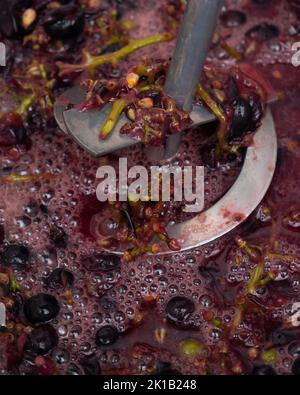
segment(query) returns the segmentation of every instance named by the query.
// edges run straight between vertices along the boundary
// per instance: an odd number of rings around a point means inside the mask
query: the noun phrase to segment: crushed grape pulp
[[[69,1],[84,8],[72,8],[65,27],[56,22],[61,12],[50,11],[56,5],[49,1],[15,2],[20,4],[15,11],[17,23],[1,32],[8,49],[7,66],[1,70],[0,89],[0,179],[0,236],[1,250],[0,273],[0,302],[6,306],[6,327],[0,328],[0,373],[5,374],[156,374],[179,373],[186,374],[299,374],[300,342],[300,246],[299,241],[300,219],[300,116],[300,69],[291,65],[292,44],[300,40],[299,0],[245,1],[228,0],[207,62],[220,67],[245,62],[255,66],[270,82],[280,98],[272,107],[279,143],[278,162],[274,179],[265,199],[241,227],[215,242],[192,251],[161,256],[143,256],[127,264],[120,262],[116,257],[102,253],[97,244],[90,223],[101,210],[95,196],[97,166],[101,164],[117,164],[118,154],[95,160],[58,130],[52,115],[51,102],[67,87],[75,83],[75,76],[59,77],[55,62],[79,63],[83,46],[95,54],[119,48],[119,38],[128,35],[136,38],[177,28],[185,2],[161,0],[150,6],[148,1]],[[213,168],[208,159],[206,177],[206,204],[211,205],[231,186],[239,172],[240,164],[232,161]],[[137,51],[114,67],[108,64],[97,68],[98,78],[118,78],[144,57],[169,59],[175,40]],[[174,164],[198,164],[206,158],[198,131],[193,131],[185,138]],[[139,147],[121,152],[128,157],[129,164],[145,164],[145,157]],[[30,29],[22,27],[22,14],[29,6],[38,11]],[[18,115],[3,117],[18,110],[25,119],[22,124]],[[109,221],[104,224],[108,233],[115,225]]]

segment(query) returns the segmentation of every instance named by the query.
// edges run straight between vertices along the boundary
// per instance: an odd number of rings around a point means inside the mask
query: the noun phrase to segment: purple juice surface
[[[169,369],[186,374],[250,374],[255,367],[267,366],[278,375],[293,373],[299,356],[300,328],[292,320],[295,304],[299,303],[300,281],[300,248],[299,244],[300,212],[299,200],[300,88],[299,69],[291,65],[292,45],[300,35],[300,21],[287,1],[260,2],[227,0],[225,10],[237,10],[247,17],[230,14],[220,20],[208,61],[213,65],[220,67],[236,64],[237,60],[218,43],[218,37],[225,38],[227,45],[246,55],[243,61],[257,68],[270,82],[280,99],[271,105],[279,143],[278,163],[273,182],[266,196],[252,215],[237,229],[214,242],[194,250],[160,256],[144,255],[129,263],[111,257],[99,247],[90,222],[98,213],[100,226],[103,205],[96,198],[96,170],[102,164],[118,165],[118,157],[126,157],[129,165],[151,165],[140,146],[98,159],[92,157],[58,129],[51,115],[42,117],[33,106],[26,129],[30,143],[0,145],[0,222],[1,229],[0,298],[7,306],[7,329],[0,334],[6,347],[8,363],[0,371],[4,374],[99,374],[103,373],[126,374],[166,373]],[[182,165],[205,165],[205,208],[209,207],[227,191],[238,176],[243,162],[232,161],[212,169],[203,157],[203,128],[188,133],[172,163]],[[71,62],[78,62],[81,47],[97,48],[98,35],[90,32],[83,41],[63,43],[69,47],[62,55],[58,41],[49,41],[49,48],[37,49],[19,39],[16,45],[14,64],[1,73],[1,113],[16,110],[15,94],[4,89],[7,79],[18,70],[24,70],[35,59],[43,59],[47,65],[64,56]],[[176,10],[180,1],[158,0],[154,5],[142,0],[123,6],[121,19],[134,24],[128,35],[137,38],[164,31],[172,24],[178,23],[172,12],[172,7]],[[40,353],[33,331],[43,322],[31,322],[24,306],[31,297],[42,293],[53,295],[59,304],[59,312],[46,322],[56,330],[58,339],[49,343],[49,351]],[[143,57],[167,60],[172,53],[174,41],[139,50],[114,67],[107,65],[97,71],[100,76],[123,75]],[[17,251],[22,264],[11,265],[12,256],[6,265],[4,254],[8,245],[25,246],[29,253]],[[5,177],[11,175],[36,176],[29,182],[7,182]],[[59,82],[53,92],[56,97],[75,81]],[[193,350],[200,345],[196,354],[188,355],[184,341],[193,339]],[[264,271],[253,289],[253,275],[261,264]],[[97,24],[92,16],[86,18],[86,29],[93,30]],[[254,28],[257,39],[246,41],[247,32]],[[110,1],[104,1],[104,12],[99,10],[109,16]],[[247,243],[248,249],[242,249],[237,240],[238,236]],[[55,337],[48,327],[43,334],[47,339]],[[11,278],[17,283],[18,289],[11,290]],[[185,215],[177,214],[176,221],[185,219]],[[173,216],[174,207],[167,206]],[[278,31],[264,24],[275,25]],[[5,276],[10,276],[10,284]]]

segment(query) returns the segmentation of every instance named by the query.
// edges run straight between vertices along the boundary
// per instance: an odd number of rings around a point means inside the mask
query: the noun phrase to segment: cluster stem
[[[226,145],[226,137],[228,130],[228,123],[225,115],[222,109],[200,83],[198,86],[197,93],[200,98],[213,113],[219,121],[218,138],[219,143],[217,149],[217,155],[221,154]]]
[[[127,45],[120,49],[114,52],[97,56],[93,56],[87,52],[84,52],[84,59],[82,63],[76,65],[59,62],[56,63],[60,70],[60,77],[71,72],[80,72],[86,70],[92,73],[96,67],[106,64],[110,63],[114,65],[132,53],[142,48],[159,43],[169,41],[173,38],[171,34],[166,33],[152,35],[141,39],[135,39],[130,41]]]
[[[100,139],[105,140],[107,137],[112,131],[116,125],[121,115],[121,114],[126,106],[126,101],[122,99],[120,99],[113,102],[112,108],[109,114],[108,115],[106,120],[100,132]]]

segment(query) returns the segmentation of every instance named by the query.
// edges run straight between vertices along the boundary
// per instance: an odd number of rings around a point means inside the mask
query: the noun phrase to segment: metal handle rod
[[[189,0],[186,12],[182,24],[180,28],[176,46],[168,74],[165,89],[166,94],[172,97],[183,110],[187,111],[191,111],[193,101],[202,70],[209,50],[223,0]]]
[[[182,24],[179,31],[176,46],[168,74],[165,89],[166,94],[172,97],[180,108],[186,111],[191,111],[194,98],[201,74],[210,46],[217,22],[220,11],[223,4],[223,0],[189,0]],[[179,147],[182,136],[182,132],[173,136],[169,136],[163,151],[159,155],[157,148],[155,151],[155,158],[160,160],[169,158],[175,155]]]

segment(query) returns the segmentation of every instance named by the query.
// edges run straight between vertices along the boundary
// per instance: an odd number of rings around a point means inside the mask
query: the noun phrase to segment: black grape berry
[[[34,324],[39,323],[47,322],[53,319],[58,315],[60,308],[58,302],[54,296],[43,293],[35,295],[30,298],[25,302],[24,307],[24,312],[26,317],[29,322]]]
[[[279,30],[275,25],[266,23],[262,23],[262,24],[257,25],[247,31],[246,36],[255,40],[259,42],[264,42],[274,38],[278,36],[279,34]]]
[[[48,324],[42,324],[33,329],[29,336],[29,340],[30,344],[29,346],[36,354],[40,355],[44,355],[57,346],[58,342],[58,336],[56,331],[52,325]]]
[[[188,320],[194,311],[195,310],[195,306],[193,301],[185,297],[178,296],[173,298],[168,302],[168,303],[166,307],[166,312],[168,320],[173,323],[178,324],[183,323]]]
[[[49,13],[44,23],[44,28],[46,32],[51,38],[63,40],[73,38],[81,34],[84,28],[85,22],[84,14],[78,6],[70,4],[55,9],[50,12]]]
[[[234,28],[239,26],[243,24],[247,21],[247,18],[245,14],[244,13],[237,10],[228,10],[221,15],[221,21],[223,25],[229,28]]]
[[[117,341],[118,337],[119,336],[118,331],[115,327],[111,326],[104,326],[97,331],[96,336],[96,345],[99,346],[108,346],[113,344]]]
[[[6,246],[1,254],[1,259],[4,265],[7,266],[16,266],[16,267],[24,269],[24,268],[29,267],[28,266],[30,262],[30,253],[29,249],[25,246],[15,244],[11,244]]]

